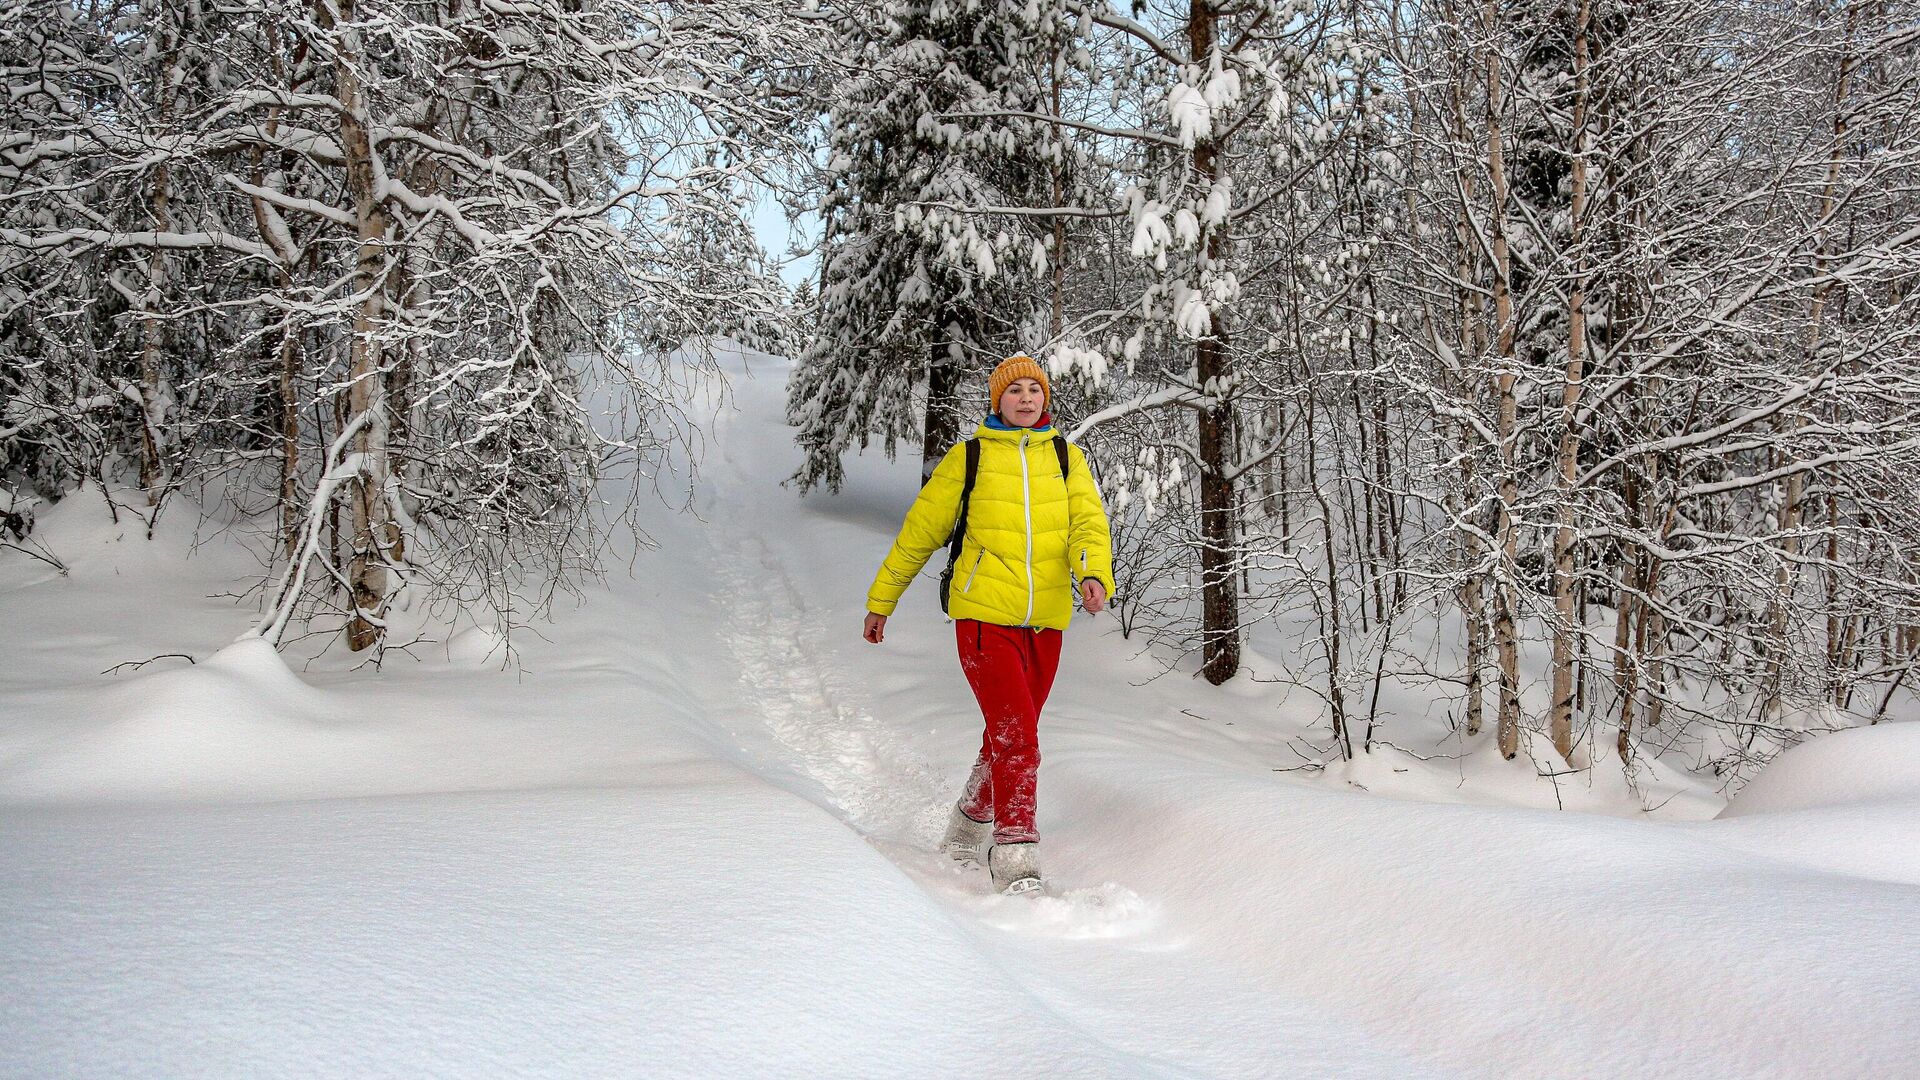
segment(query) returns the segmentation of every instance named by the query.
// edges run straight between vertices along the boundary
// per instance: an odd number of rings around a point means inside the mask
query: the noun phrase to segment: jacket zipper
[[[984,547],[976,554],[976,560],[970,569],[967,577],[963,585],[962,592],[964,594],[968,593],[972,582],[977,572],[978,567],[984,555]]]
[[[1022,470],[1023,510],[1025,517],[1026,545],[1025,564],[1028,596],[1026,614],[1022,621],[1022,626],[1031,625],[1031,621],[1034,599],[1032,552],[1033,547],[1030,484],[1029,468],[1026,451],[1030,437],[1030,433],[1023,433],[1019,445]]]

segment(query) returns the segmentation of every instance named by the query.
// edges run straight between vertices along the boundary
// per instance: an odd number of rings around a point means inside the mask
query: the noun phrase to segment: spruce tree
[[[879,438],[890,457],[901,440],[919,439],[926,476],[960,432],[963,410],[957,396],[965,377],[1016,351],[1037,351],[1048,295],[1047,218],[1003,211],[1042,208],[1053,199],[1053,178],[1066,164],[1066,149],[1055,128],[1029,115],[1046,112],[1047,86],[1064,74],[1067,24],[1053,5],[1017,5],[986,0],[901,0],[849,36],[849,65],[857,71],[833,97],[827,188],[822,204],[825,233],[824,270],[817,325],[791,382],[788,414],[806,458],[794,477],[804,491],[820,484],[838,490],[845,450]]]

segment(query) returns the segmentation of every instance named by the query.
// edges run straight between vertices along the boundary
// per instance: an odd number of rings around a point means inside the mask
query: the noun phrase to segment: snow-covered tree
[[[783,291],[764,266],[744,213],[748,186],[763,160],[787,157],[800,121],[790,71],[808,52],[798,23],[745,2],[686,5],[628,0],[424,4],[405,0],[70,5],[22,2],[5,47],[14,109],[38,111],[8,132],[5,246],[11,258],[85,271],[53,277],[85,291],[104,274],[128,314],[106,353],[132,389],[158,470],[142,457],[142,484],[169,484],[167,468],[202,478],[223,470],[266,489],[283,508],[274,544],[288,555],[270,585],[260,631],[277,641],[297,615],[334,610],[356,650],[382,642],[390,606],[457,602],[524,618],[593,558],[593,486],[611,459],[656,460],[676,437],[671,350],[726,335],[767,345],[784,330]],[[83,316],[100,303],[83,291],[41,296],[54,319]],[[612,430],[594,421],[609,395],[626,422]],[[66,394],[99,395],[79,381]]]
[[[1581,762],[1579,747],[1607,717],[1626,756],[1638,735],[1684,714],[1705,751],[1738,764],[1788,695],[1807,708],[1857,677],[1837,670],[1857,627],[1899,624],[1914,599],[1907,567],[1866,554],[1904,546],[1886,531],[1906,499],[1879,468],[1910,468],[1903,416],[1915,386],[1899,372],[1914,348],[1902,280],[1914,270],[1912,127],[1883,95],[1912,77],[1912,44],[1861,7],[1591,4],[1534,11],[1525,22],[1499,6],[1439,8],[1451,38],[1407,37],[1396,58],[1405,72],[1415,230],[1396,240],[1395,284],[1423,310],[1392,373],[1410,401],[1433,407],[1422,428],[1457,431],[1456,452],[1421,465],[1460,542],[1414,549],[1454,552],[1467,633],[1469,729],[1478,715],[1480,642],[1497,646],[1502,748],[1511,756],[1537,719],[1522,714],[1517,639],[1535,627],[1552,642],[1543,728],[1561,757]],[[1871,616],[1828,599],[1858,573],[1877,575],[1886,605]],[[1829,321],[1838,296],[1879,298],[1852,310],[1873,327],[1855,337]],[[1884,681],[1912,662],[1895,653],[1846,661]],[[1820,522],[1807,513],[1809,486],[1829,493]],[[1478,606],[1482,575],[1494,594],[1490,628]],[[1867,70],[1886,82],[1868,92],[1855,80]]]
[[[1087,430],[1119,424],[1135,432],[1112,447],[1111,456],[1154,463],[1156,470],[1181,460],[1183,480],[1139,477],[1157,488],[1191,486],[1191,498],[1165,501],[1165,510],[1185,510],[1187,528],[1171,529],[1192,554],[1199,625],[1183,636],[1199,645],[1205,677],[1219,683],[1238,671],[1245,547],[1238,536],[1243,485],[1273,450],[1249,444],[1244,429],[1260,398],[1285,392],[1249,289],[1273,280],[1275,245],[1268,242],[1275,213],[1303,193],[1357,111],[1354,92],[1369,60],[1338,27],[1335,9],[1287,1],[1235,5],[1199,3],[1126,15],[1100,5],[1081,5],[1082,22],[1108,72],[1110,94],[1082,99],[1082,115],[1058,117],[1056,124],[1092,140],[1116,166],[1108,204],[1125,218],[1124,247],[1109,256],[1133,263],[1128,292],[1069,319],[1052,359],[1058,371],[1100,381],[1112,374],[1124,389]]]
[[[1041,119],[1060,83],[1074,74],[1066,41],[1071,28],[1054,3],[1028,4],[1002,0],[902,0],[842,19],[848,74],[830,99],[825,193],[820,205],[825,233],[818,319],[791,383],[789,416],[806,457],[795,477],[803,491],[818,484],[839,488],[845,451],[877,439],[890,456],[899,441],[918,442],[927,474],[961,432],[963,380],[1015,352],[1038,351],[1057,244],[1046,217],[1078,180],[1069,141]]]

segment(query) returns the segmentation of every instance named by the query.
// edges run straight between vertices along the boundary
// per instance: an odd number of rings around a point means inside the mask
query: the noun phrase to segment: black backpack
[[[980,454],[980,444],[978,438],[969,438],[965,443],[965,472],[958,516],[948,544],[948,562],[940,577],[939,592],[942,613],[948,613],[951,585],[957,561],[964,541],[971,493],[977,478]],[[1064,438],[1057,435],[1052,441],[1059,461],[1060,474],[1064,482],[1068,475],[1070,459],[1068,445]]]

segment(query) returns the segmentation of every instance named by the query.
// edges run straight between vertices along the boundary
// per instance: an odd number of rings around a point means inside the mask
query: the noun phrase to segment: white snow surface
[[[1785,858],[1833,872],[1920,886],[1920,724],[1905,722],[1823,733],[1786,751],[1767,766],[1720,814],[1713,831],[1723,840],[1759,854]]]
[[[1737,798],[1721,813],[1720,818],[1803,810],[1817,807],[1879,802],[1920,802],[1920,723],[1894,723],[1823,733],[1784,752],[1742,790]]]
[[[174,507],[154,538],[86,492],[42,513],[43,536],[73,572],[0,551],[0,1077],[316,1076],[1883,1077],[1920,1075],[1920,724],[1823,735],[1784,756],[1727,809],[1696,783],[1652,769],[1631,792],[1617,769],[1556,789],[1474,738],[1442,762],[1382,750],[1317,773],[1292,771],[1301,737],[1325,739],[1315,698],[1245,677],[1216,688],[1159,666],[1105,616],[1076,618],[1042,727],[1041,826],[1048,895],[1003,899],[933,849],[980,732],[930,580],[911,590],[880,648],[858,640],[865,588],[916,488],[917,461],[854,460],[843,493],[800,500],[779,484],[796,462],[781,416],[786,363],[738,353],[702,476],[698,515],[656,515],[657,549],[621,553],[618,569],[543,632],[515,638],[524,666],[502,671],[481,630],[366,670],[308,640],[281,654],[237,637],[256,613],[228,595],[258,571],[241,546]],[[110,666],[175,651],[135,671]]]

